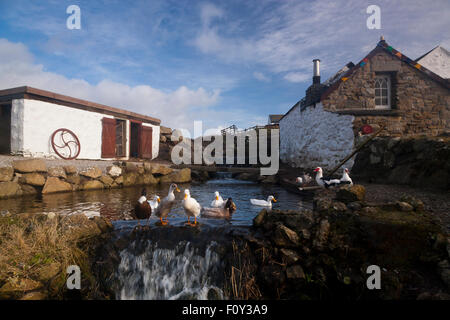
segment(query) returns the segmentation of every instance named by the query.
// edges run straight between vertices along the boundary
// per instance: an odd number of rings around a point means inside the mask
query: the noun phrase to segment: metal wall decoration
[[[51,137],[51,141],[52,147],[56,154],[63,159],[67,160],[71,160],[77,158],[80,152],[81,146],[79,140],[75,134],[71,130],[63,128],[60,128],[53,133]]]

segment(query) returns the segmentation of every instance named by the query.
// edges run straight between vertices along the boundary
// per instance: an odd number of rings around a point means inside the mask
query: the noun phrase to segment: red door
[[[102,121],[102,145],[101,149],[102,151],[101,158],[115,158],[116,154],[115,150],[116,146],[116,123],[115,119],[103,118]]]
[[[142,158],[151,159],[152,157],[152,127],[141,126],[140,129],[140,153]]]

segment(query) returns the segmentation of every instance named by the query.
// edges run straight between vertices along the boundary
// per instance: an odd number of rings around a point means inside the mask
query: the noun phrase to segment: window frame
[[[375,77],[374,84],[374,88],[375,92],[374,93],[374,97],[375,109],[380,110],[391,110],[392,108],[391,95],[392,97],[392,76],[389,74],[384,73],[382,74],[376,74]],[[376,86],[377,81],[381,78],[387,80],[387,105],[382,105],[376,104],[377,99],[376,91],[377,89],[381,90],[383,89],[382,87],[378,88]],[[378,97],[379,99],[383,99],[385,97],[382,95]]]

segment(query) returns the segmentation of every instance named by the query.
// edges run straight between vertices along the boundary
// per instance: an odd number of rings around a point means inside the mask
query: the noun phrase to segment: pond
[[[270,195],[274,195],[277,200],[272,207],[279,209],[289,209],[312,208],[311,201],[303,201],[300,196],[288,192],[278,185],[259,184],[254,182],[233,179],[224,174],[220,175],[216,178],[203,183],[193,183],[179,185],[181,192],[175,194],[178,201],[168,218],[171,225],[182,225],[187,220],[181,204],[184,189],[189,188],[192,196],[204,207],[209,207],[214,197],[214,192],[218,190],[224,199],[231,197],[237,206],[237,210],[230,221],[216,219],[200,218],[199,222],[214,226],[229,223],[233,225],[248,226],[252,224],[252,219],[260,212],[261,207],[253,206],[250,202],[250,198],[265,199]],[[84,191],[39,196],[0,200],[0,211],[8,211],[12,213],[20,213],[24,212],[33,213],[53,212],[61,214],[70,214],[83,213],[89,216],[101,215],[115,221],[116,227],[134,225],[137,221],[130,221],[133,208],[136,201],[140,195],[142,187],[130,187],[119,189]],[[161,198],[168,194],[168,185],[146,186],[149,199],[157,193]],[[150,221],[151,225],[159,219],[152,216]]]

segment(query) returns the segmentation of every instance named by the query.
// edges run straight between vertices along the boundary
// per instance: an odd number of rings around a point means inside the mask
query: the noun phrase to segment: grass
[[[61,229],[58,218],[50,219],[41,216],[26,218],[20,218],[16,216],[0,217],[0,286],[7,282],[22,278],[40,281],[40,273],[44,267],[56,263],[59,267],[61,280],[65,279],[65,271],[69,265],[75,264],[84,258],[84,253],[72,242],[67,237]]]

